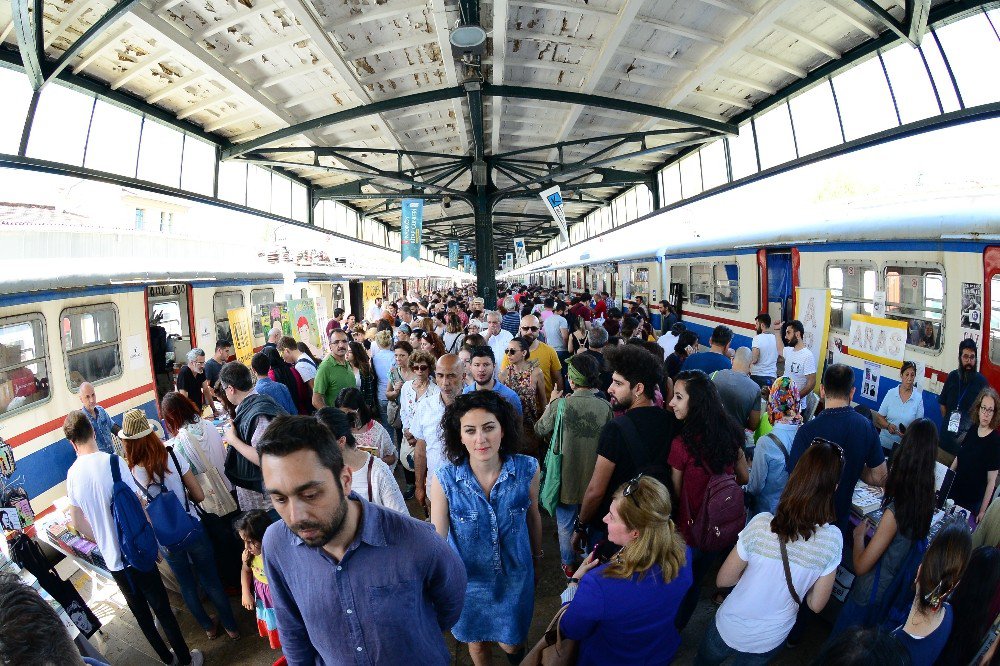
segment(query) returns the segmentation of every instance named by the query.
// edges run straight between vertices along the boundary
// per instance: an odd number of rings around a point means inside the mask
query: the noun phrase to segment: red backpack
[[[703,501],[697,512],[692,515],[686,491],[683,493],[688,515],[692,546],[707,552],[718,552],[731,548],[736,542],[740,532],[746,524],[746,510],[744,502],[744,492],[732,473],[712,474],[707,484]]]

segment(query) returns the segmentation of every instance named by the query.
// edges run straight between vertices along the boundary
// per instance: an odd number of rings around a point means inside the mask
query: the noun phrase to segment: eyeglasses
[[[630,497],[637,507],[639,506],[638,501],[632,494],[638,489],[640,480],[645,474],[641,473],[629,481],[622,493],[622,497]]]
[[[539,331],[540,329],[539,327],[535,326],[522,326],[521,325],[520,330],[525,331]]]
[[[992,413],[996,412],[994,407],[989,407],[982,405],[981,405],[979,409],[981,412],[986,413]]]
[[[411,368],[416,371],[425,371],[429,370],[429,366],[425,364],[420,364],[422,365],[415,365]]]
[[[828,445],[838,453],[842,466],[845,461],[845,454],[843,448],[839,444],[823,438],[817,437],[812,440],[810,446],[818,444],[824,444]]]

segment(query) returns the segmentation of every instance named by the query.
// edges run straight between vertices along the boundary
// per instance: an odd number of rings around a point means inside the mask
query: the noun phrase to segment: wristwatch
[[[567,585],[576,584],[578,585],[580,581],[577,577],[572,577],[567,580]]]

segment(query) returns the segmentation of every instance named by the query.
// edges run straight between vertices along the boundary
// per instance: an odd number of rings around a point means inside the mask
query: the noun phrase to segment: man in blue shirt
[[[257,377],[255,388],[256,393],[270,397],[289,414],[297,414],[298,410],[287,387],[283,384],[271,380],[268,376],[271,366],[270,361],[264,353],[258,352],[251,358],[251,367]]]
[[[352,471],[344,465],[341,451],[332,433],[315,419],[303,416],[280,416],[271,423],[258,445],[265,488],[283,521],[271,525],[264,536],[265,564],[284,654],[289,664],[341,664],[368,665],[416,663],[446,666],[452,660],[442,635],[458,621],[464,603],[467,578],[463,562],[445,540],[437,536],[431,525],[368,502],[351,492]]]
[[[850,406],[855,390],[853,369],[843,364],[831,364],[824,372],[820,393],[825,402],[825,408],[817,417],[801,426],[795,436],[790,456],[791,472],[800,457],[817,437],[838,444],[843,449],[843,465],[841,479],[834,496],[834,503],[838,526],[846,535],[854,489],[858,481],[862,480],[871,485],[883,486],[888,471],[878,436],[870,420],[859,414]]]
[[[946,455],[940,457],[949,462],[957,453],[965,434],[973,427],[973,420],[969,415],[971,408],[981,391],[988,386],[988,382],[984,376],[977,371],[978,350],[974,341],[970,339],[963,339],[959,345],[959,368],[949,373],[938,399],[941,414],[940,447]]]
[[[83,408],[83,412],[90,422],[95,432],[98,449],[106,453],[114,454],[115,452],[112,442],[112,434],[117,434],[121,428],[118,424],[113,422],[106,410],[97,404],[95,389],[91,383],[85,381],[79,385],[79,395]]]
[[[493,390],[513,405],[519,416],[523,417],[523,407],[519,396],[511,389],[497,380],[494,375],[496,365],[493,350],[488,346],[480,346],[472,348],[469,364],[470,373],[475,383],[464,388],[462,393],[468,393],[474,390]]]
[[[732,369],[732,364],[728,355],[730,342],[733,336],[732,330],[728,326],[720,325],[714,329],[710,339],[710,351],[692,354],[686,358],[681,368],[682,371],[691,370],[700,370],[709,375],[718,370]]]

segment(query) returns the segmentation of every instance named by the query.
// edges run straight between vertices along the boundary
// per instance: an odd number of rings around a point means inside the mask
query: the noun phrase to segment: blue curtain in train
[[[782,303],[792,295],[792,267],[790,254],[769,254],[767,258],[768,286],[768,301]]]

